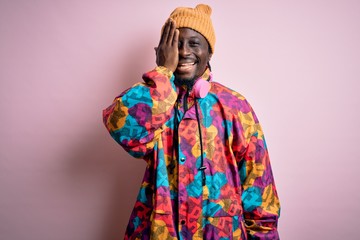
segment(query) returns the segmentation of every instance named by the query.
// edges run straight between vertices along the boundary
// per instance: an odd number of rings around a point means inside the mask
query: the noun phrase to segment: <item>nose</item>
[[[178,49],[180,57],[181,56],[186,56],[190,55],[190,49],[188,45],[184,43],[180,43]]]

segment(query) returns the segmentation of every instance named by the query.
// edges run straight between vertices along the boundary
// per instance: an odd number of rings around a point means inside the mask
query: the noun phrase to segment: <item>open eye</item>
[[[195,47],[199,46],[200,44],[200,42],[196,41],[190,41],[189,44],[190,46]]]

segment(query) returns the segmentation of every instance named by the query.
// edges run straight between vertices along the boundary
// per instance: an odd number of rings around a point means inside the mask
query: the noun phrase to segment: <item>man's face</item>
[[[179,62],[174,74],[177,79],[186,80],[194,80],[201,76],[204,72],[211,57],[209,50],[209,45],[205,38],[199,33],[189,28],[179,28]]]

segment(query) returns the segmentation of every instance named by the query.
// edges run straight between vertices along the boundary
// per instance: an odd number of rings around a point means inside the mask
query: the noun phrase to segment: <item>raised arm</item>
[[[177,98],[176,88],[173,82],[173,72],[176,68],[178,60],[178,39],[179,33],[173,20],[169,19],[165,24],[162,36],[160,40],[159,45],[156,49],[156,62],[158,66],[153,70],[143,75],[144,83],[138,83],[118,96],[110,106],[103,111],[103,120],[105,125],[113,138],[127,151],[136,158],[144,158],[151,153],[162,130],[162,126],[170,119],[170,115],[174,104]]]

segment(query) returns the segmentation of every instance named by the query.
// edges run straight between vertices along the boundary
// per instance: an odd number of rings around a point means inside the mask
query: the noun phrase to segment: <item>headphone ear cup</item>
[[[203,79],[198,79],[200,80],[196,81],[193,87],[193,89],[195,97],[200,98],[204,98],[208,93],[210,89],[210,82]]]

